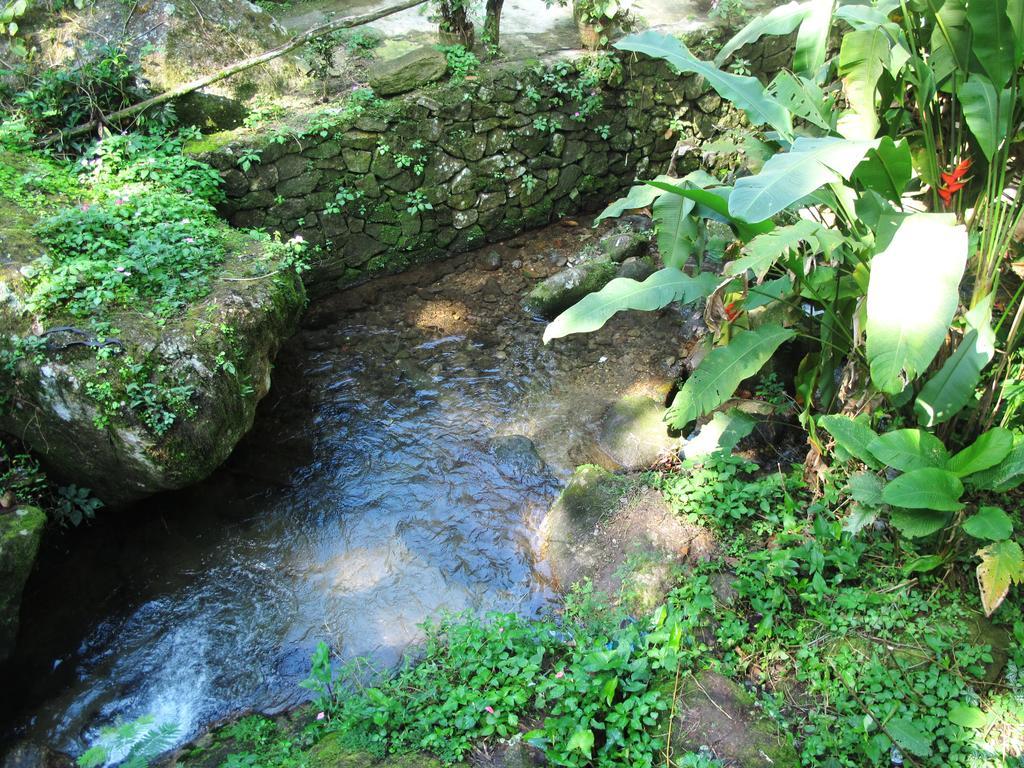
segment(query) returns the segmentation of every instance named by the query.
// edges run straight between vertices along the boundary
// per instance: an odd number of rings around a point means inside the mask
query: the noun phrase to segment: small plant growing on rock
[[[476,55],[461,44],[438,47],[445,55],[453,82],[458,82],[475,73],[479,66],[480,62]]]

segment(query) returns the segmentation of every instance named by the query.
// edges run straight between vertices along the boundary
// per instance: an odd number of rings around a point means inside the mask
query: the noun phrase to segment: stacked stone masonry
[[[580,105],[560,96],[542,68],[525,66],[496,68],[464,83],[445,85],[389,101],[388,110],[300,138],[223,146],[203,157],[222,172],[228,198],[222,211],[235,227],[256,227],[302,237],[320,248],[307,282],[317,294],[377,274],[504,239],[568,215],[599,209],[638,179],[668,172],[678,141],[696,147],[741,120],[698,76],[673,74],[663,62],[619,54],[623,65],[621,81],[601,88],[602,106],[585,117],[579,115]],[[769,77],[790,62],[791,40],[774,38],[748,46],[739,53],[756,76]],[[700,165],[700,152],[683,153],[673,169],[681,174]],[[256,150],[261,158],[244,170],[238,164],[239,152]]]

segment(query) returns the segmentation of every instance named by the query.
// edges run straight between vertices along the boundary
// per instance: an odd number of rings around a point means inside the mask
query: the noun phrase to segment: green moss
[[[0,513],[0,661],[6,659],[13,649],[17,631],[22,592],[35,560],[47,519],[45,514],[40,508],[27,506],[8,512]]]
[[[206,134],[197,139],[188,142],[184,145],[183,152],[188,155],[195,156],[201,155],[224,148],[244,135],[244,131],[240,129],[235,129]]]
[[[441,768],[441,763],[435,758],[421,754],[396,755],[383,758],[376,758],[364,752],[353,751],[345,746],[341,734],[329,733],[308,751],[306,756],[308,768]]]

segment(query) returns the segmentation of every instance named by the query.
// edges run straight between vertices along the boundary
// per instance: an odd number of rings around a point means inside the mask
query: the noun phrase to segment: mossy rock
[[[794,768],[800,764],[791,736],[765,717],[756,709],[754,698],[740,685],[717,673],[706,671],[688,680],[677,699],[675,721],[673,725],[672,747],[675,754],[698,751],[702,747],[708,748],[724,765],[733,768]]]
[[[418,753],[377,758],[364,752],[354,751],[345,747],[342,742],[342,738],[337,734],[328,734],[309,750],[306,756],[306,768],[442,768],[442,763],[435,758]]]
[[[715,538],[705,529],[680,521],[657,490],[646,486],[638,476],[616,474],[595,465],[585,465],[577,469],[570,481],[548,513],[541,527],[541,551],[548,562],[557,587],[566,591],[576,584],[588,581],[599,590],[639,614],[661,603],[684,567],[693,560],[707,560],[716,550]]]
[[[56,479],[88,488],[110,506],[120,506],[161,491],[183,488],[207,477],[225,460],[253,422],[257,403],[269,390],[272,361],[283,341],[293,333],[306,300],[300,277],[288,270],[281,271],[263,244],[223,226],[224,259],[212,276],[210,292],[172,317],[160,318],[144,315],[140,307],[108,307],[97,318],[113,327],[114,353],[104,360],[90,344],[97,341],[85,319],[55,313],[39,317],[28,311],[25,300],[28,288],[21,270],[46,250],[32,235],[33,219],[12,203],[0,200],[0,215],[9,208],[19,214],[0,218],[0,348],[15,349],[16,339],[34,339],[39,348],[28,354],[12,354],[13,361],[0,375],[0,391],[10,398],[0,409],[0,430],[16,435],[35,452]],[[158,398],[175,388],[188,393],[167,429],[155,429],[139,407],[147,393]],[[133,384],[144,389],[129,393],[121,364],[129,359],[149,372]],[[43,342],[39,334],[52,331]]]
[[[594,258],[566,268],[545,279],[531,290],[522,303],[524,308],[532,314],[548,319],[552,319],[588,294],[601,289],[616,275],[618,264],[608,259]]]
[[[35,507],[24,506],[10,511],[0,512],[0,661],[7,659],[13,651],[17,635],[22,593],[36,557],[47,518],[43,511]]]
[[[666,407],[649,397],[639,396],[627,396],[612,405],[603,418],[599,440],[599,448],[619,465],[630,470],[646,469],[661,457],[670,453],[678,447],[678,439],[670,435],[665,419]]]
[[[368,72],[369,83],[374,92],[380,96],[392,96],[408,92],[440,79],[446,73],[448,65],[445,54],[433,47],[422,47],[393,59],[375,63]]]

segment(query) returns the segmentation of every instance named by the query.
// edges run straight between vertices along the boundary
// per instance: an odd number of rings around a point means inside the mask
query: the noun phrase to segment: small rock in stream
[[[490,251],[480,257],[479,262],[480,269],[481,268],[488,271],[492,271],[500,269],[502,265],[502,256],[496,251]]]
[[[545,465],[532,441],[527,437],[520,434],[494,437],[490,442],[490,450],[497,460],[499,471],[517,481],[522,481],[532,476],[536,476],[544,472]]]

